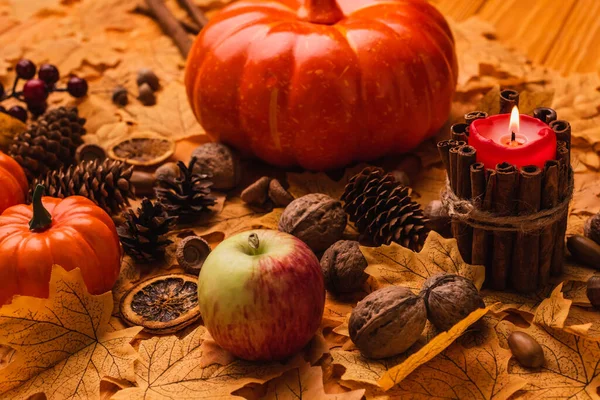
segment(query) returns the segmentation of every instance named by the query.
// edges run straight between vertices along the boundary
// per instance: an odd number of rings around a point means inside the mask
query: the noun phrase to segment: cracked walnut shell
[[[424,301],[422,297],[414,295],[408,288],[396,286],[389,286],[371,293],[358,303],[352,312],[349,322],[349,331],[351,339],[365,357],[376,359],[390,357],[403,353],[413,345],[420,337],[425,327],[427,320],[427,313]]]
[[[279,230],[294,235],[305,243],[315,252],[324,251],[341,238],[345,229],[347,221],[347,217],[340,202],[324,194],[313,193],[303,196],[291,202],[285,209],[282,214],[279,224]]]

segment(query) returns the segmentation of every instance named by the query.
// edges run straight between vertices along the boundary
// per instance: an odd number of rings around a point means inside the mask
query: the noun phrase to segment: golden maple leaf
[[[202,360],[204,356],[203,345],[206,328],[201,325],[182,339],[174,335],[158,337],[142,341],[139,347],[139,359],[136,363],[135,370],[137,386],[119,391],[112,399],[118,400],[153,399],[230,399],[231,393],[250,383],[262,383],[279,376],[291,369],[299,367],[304,361],[301,354],[286,362],[257,363],[234,359],[226,365],[214,364],[207,365]],[[215,357],[214,352],[210,357]]]
[[[413,290],[419,291],[424,281],[433,275],[443,272],[460,275],[472,280],[479,289],[483,283],[486,268],[479,265],[471,265],[464,262],[458,250],[455,239],[445,239],[434,231],[429,234],[422,249],[418,254],[393,242],[390,246],[383,246],[375,248],[361,246],[361,250],[369,265],[365,271],[384,285],[400,285],[408,287]]]
[[[134,381],[133,363],[138,355],[130,343],[142,328],[135,327],[113,332],[108,324],[113,307],[112,294],[90,295],[78,269],[67,272],[59,266],[54,266],[50,282],[50,298],[44,299],[23,296],[15,297],[12,303],[0,308],[0,344],[10,346],[16,350],[16,355],[0,375],[0,398],[25,399],[42,392],[49,399],[64,399],[77,398],[100,399],[100,381],[106,377]]]

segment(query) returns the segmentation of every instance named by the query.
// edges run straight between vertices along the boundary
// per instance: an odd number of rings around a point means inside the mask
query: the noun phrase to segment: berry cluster
[[[27,109],[20,106],[14,106],[7,110],[0,104],[0,112],[4,112],[26,123],[28,115],[27,110],[35,116],[39,116],[45,112],[47,107],[47,99],[50,92],[68,92],[72,97],[79,98],[85,96],[88,90],[88,85],[86,80],[72,75],[69,79],[66,88],[59,88],[55,86],[61,77],[56,66],[49,64],[43,64],[37,69],[35,64],[31,60],[23,59],[16,64],[16,77],[10,94],[5,92],[4,88],[0,82],[0,101],[10,98],[16,98],[26,103]],[[22,91],[16,91],[17,85],[20,79],[26,80],[24,85]],[[34,78],[37,73],[37,78]]]

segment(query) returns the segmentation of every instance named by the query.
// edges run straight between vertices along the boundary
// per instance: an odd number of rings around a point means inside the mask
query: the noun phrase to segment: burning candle
[[[556,136],[553,131],[546,123],[527,115],[520,115],[516,105],[510,114],[500,114],[473,121],[470,127],[469,144],[477,149],[477,161],[482,162],[486,168],[495,168],[498,163],[507,162],[514,165],[518,168],[523,166],[534,165],[543,168],[546,161],[555,159],[557,143]]]

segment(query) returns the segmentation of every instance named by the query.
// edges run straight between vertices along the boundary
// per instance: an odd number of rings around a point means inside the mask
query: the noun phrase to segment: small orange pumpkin
[[[119,276],[121,252],[116,227],[108,214],[88,199],[80,196],[69,197],[63,200],[49,197],[42,197],[45,188],[39,184],[34,191],[32,206],[18,205],[8,208],[0,217],[0,305],[9,303],[14,295],[23,295],[46,298],[49,294],[49,283],[53,264],[58,264],[68,271],[79,267],[89,292],[93,294],[100,294],[110,290]]]
[[[27,191],[28,191],[28,184],[26,176],[20,165],[13,159],[4,153],[0,151],[0,214],[9,207],[15,205],[24,203]]]

